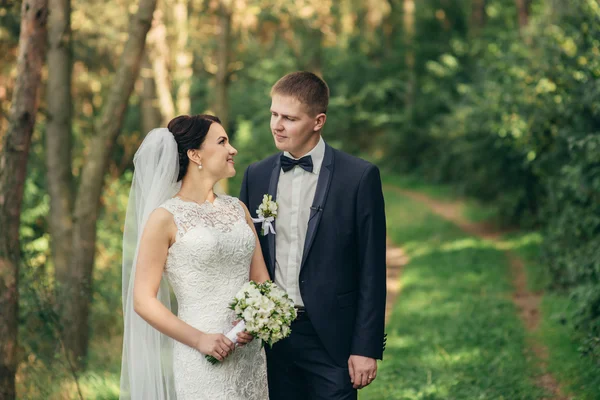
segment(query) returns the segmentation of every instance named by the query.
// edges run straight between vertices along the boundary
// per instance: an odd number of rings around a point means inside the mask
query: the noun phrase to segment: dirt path
[[[421,193],[386,185],[385,189],[395,191],[402,195],[427,205],[434,213],[452,222],[468,234],[497,243],[501,236],[509,232],[508,230],[501,230],[487,223],[476,223],[468,221],[462,214],[463,205],[460,201],[448,202],[437,200]],[[512,298],[519,311],[520,317],[528,331],[532,332],[539,328],[540,316],[539,305],[542,294],[529,291],[527,283],[527,277],[523,260],[513,252],[505,251],[510,264],[513,283],[515,289]],[[572,400],[563,394],[557,381],[547,370],[548,349],[543,345],[529,341],[529,349],[539,361],[539,366],[542,373],[536,380],[536,384],[552,395],[542,400]]]

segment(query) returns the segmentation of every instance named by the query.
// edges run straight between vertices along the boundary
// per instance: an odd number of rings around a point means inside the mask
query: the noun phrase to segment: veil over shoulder
[[[123,241],[122,290],[124,325],[120,399],[145,400],[176,400],[173,378],[172,355],[173,340],[152,327],[133,310],[133,288],[139,244],[142,232],[150,214],[163,203],[174,196],[181,186],[178,182],[179,164],[177,144],[171,132],[164,127],[149,132],[134,156],[134,171],[125,222]],[[161,282],[157,297],[167,308],[171,309],[168,285],[164,277]]]

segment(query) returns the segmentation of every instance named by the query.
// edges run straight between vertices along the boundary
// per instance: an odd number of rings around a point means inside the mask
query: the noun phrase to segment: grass
[[[507,262],[503,252],[480,240],[467,236],[451,224],[431,214],[425,206],[391,192],[386,194],[389,236],[404,248],[411,260],[402,273],[402,288],[387,328],[388,342],[376,384],[361,391],[360,400],[379,399],[540,399],[543,393],[531,383],[536,372],[524,355],[526,334],[510,298],[512,287],[509,279]]]
[[[64,400],[79,399],[78,386],[81,391],[81,397],[86,400],[118,400],[120,385],[120,361],[121,347],[110,347],[97,341],[93,341],[90,345],[90,358],[87,370],[77,375],[77,383],[68,368],[61,353],[57,353],[55,360],[31,360],[25,368],[22,364],[20,373],[21,379],[18,379],[18,399],[35,399]]]
[[[446,223],[432,216],[424,207],[390,193],[386,193],[389,234],[395,242],[403,246],[412,258],[403,275],[403,288],[388,327],[389,339],[384,361],[380,365],[378,383],[361,391],[360,399],[537,399],[541,393],[531,386],[532,378],[539,373],[535,366],[522,359],[524,343],[537,342],[550,349],[546,367],[573,400],[600,400],[600,366],[582,356],[568,320],[571,304],[568,297],[547,291],[550,278],[539,257],[543,236],[538,232],[518,232],[507,235],[494,246],[462,235]],[[496,296],[503,291],[506,300],[512,288],[508,285],[508,270],[505,261],[497,258],[498,252],[512,251],[524,259],[527,273],[529,290],[544,293],[540,304],[541,320],[539,328],[534,333],[525,333],[515,315],[515,310],[507,303],[490,300],[490,293]],[[424,193],[438,200],[455,201],[459,198],[453,190],[447,187],[422,183],[417,177],[384,176],[384,183]],[[498,220],[498,211],[475,201],[463,199],[462,215],[471,222],[493,222]],[[478,280],[472,279],[482,262],[489,268]],[[498,329],[514,339],[503,344]],[[519,372],[515,386],[507,389],[507,385],[516,375],[507,371]],[[489,335],[482,340],[481,327],[491,326]],[[490,357],[487,350],[495,346],[496,357]],[[461,276],[468,288],[454,283]],[[456,250],[452,256],[445,254],[450,249]],[[454,274],[447,275],[446,270],[454,270]],[[487,365],[485,361],[490,359],[496,361]],[[500,379],[493,378],[502,370]],[[451,313],[451,304],[458,308]],[[462,363],[450,361],[462,358]],[[479,284],[480,294],[475,293]]]
[[[543,296],[540,307],[542,317],[539,329],[531,335],[533,340],[543,344],[550,350],[547,365],[548,370],[560,383],[562,388],[577,400],[600,400],[600,365],[595,364],[588,358],[583,357],[578,348],[578,342],[573,334],[574,330],[569,321],[569,317],[572,313],[572,303],[568,296],[546,290]],[[549,278],[539,260],[541,237],[539,241],[532,241],[524,245],[515,247],[514,251],[524,259],[530,284],[531,290],[540,290],[548,287]]]
[[[535,340],[544,343],[550,350],[548,362],[548,370],[558,379],[562,386],[578,400],[600,400],[600,366],[594,363],[588,358],[584,358],[579,351],[577,342],[573,340],[573,330],[564,318],[571,304],[567,297],[554,294],[546,294],[543,299],[541,306],[541,310],[543,317],[540,328],[534,335]]]

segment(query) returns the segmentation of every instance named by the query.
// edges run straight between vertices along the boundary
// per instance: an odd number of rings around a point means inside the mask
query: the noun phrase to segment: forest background
[[[245,166],[275,152],[269,128],[269,89],[278,78],[290,71],[310,70],[324,77],[332,90],[325,138],[332,146],[373,161],[387,173],[411,176],[423,182],[448,185],[458,195],[474,198],[494,210],[496,225],[539,231],[543,239],[538,261],[545,267],[539,278],[543,289],[566,296],[569,306],[561,317],[583,358],[600,363],[600,24],[600,3],[596,0],[182,0],[88,0],[0,1],[0,289],[0,387],[7,391],[0,397],[49,398],[60,393],[88,391],[98,398],[111,398],[118,389],[122,336],[121,269],[122,229],[133,170],[132,157],[145,134],[179,114],[210,113],[218,115],[239,152],[236,161],[237,176],[225,184],[230,194],[237,195]],[[23,93],[28,81],[33,89]]]

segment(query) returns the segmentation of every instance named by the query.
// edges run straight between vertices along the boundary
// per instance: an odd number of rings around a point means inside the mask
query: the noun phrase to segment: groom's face
[[[319,133],[324,123],[324,113],[313,117],[308,111],[308,107],[292,96],[287,96],[274,94],[272,98],[270,127],[273,135],[276,147],[281,151],[286,151],[296,158],[302,157],[316,146],[320,137]]]

